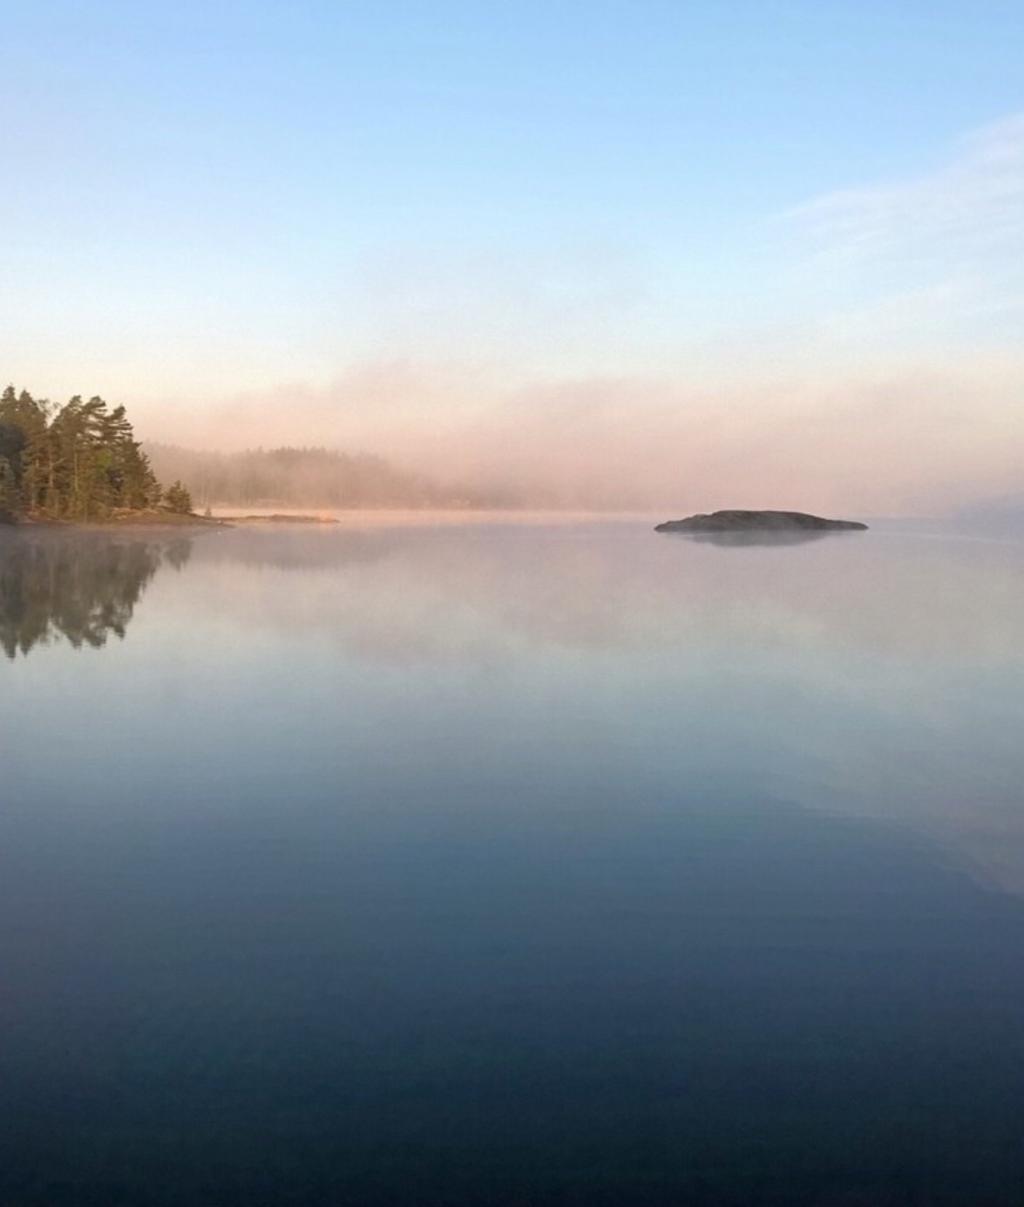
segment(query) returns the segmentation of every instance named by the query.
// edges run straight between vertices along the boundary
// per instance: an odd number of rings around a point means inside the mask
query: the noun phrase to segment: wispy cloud
[[[792,215],[807,222],[822,251],[850,260],[895,256],[905,262],[917,259],[934,264],[936,250],[941,252],[938,263],[968,265],[1005,252],[1024,252],[1024,112],[979,129],[960,141],[953,156],[934,170],[905,180],[834,192],[817,197],[791,211]]]
[[[973,357],[1019,346],[1019,326],[1024,305],[1024,112],[983,127],[959,139],[937,165],[905,177],[819,195],[785,213],[794,261],[789,277],[794,317],[817,342],[821,354],[852,366],[913,360],[940,362],[951,356]]]

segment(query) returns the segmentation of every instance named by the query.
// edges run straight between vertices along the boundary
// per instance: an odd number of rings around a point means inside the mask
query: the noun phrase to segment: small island
[[[864,531],[868,525],[855,521],[829,519],[801,512],[766,510],[720,510],[709,514],[696,514],[683,519],[665,522],[656,526],[655,531],[703,534],[714,533],[807,533],[833,531]]]

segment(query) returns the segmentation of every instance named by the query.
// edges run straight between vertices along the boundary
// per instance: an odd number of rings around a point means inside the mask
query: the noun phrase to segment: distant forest
[[[164,494],[148,459],[136,437],[122,405],[110,409],[103,398],[75,396],[61,406],[8,386],[0,396],[0,520],[10,521],[25,517],[76,520],[102,519],[119,512],[154,509],[163,502],[170,510],[190,511],[192,504],[178,483]]]
[[[322,448],[287,447],[230,453],[202,452],[172,445],[147,443],[145,447],[156,472],[165,480],[179,479],[186,485],[197,505],[321,507],[325,508],[426,507],[480,507],[508,505],[509,500],[440,484],[425,476],[398,468],[381,457],[369,454],[354,454]]]

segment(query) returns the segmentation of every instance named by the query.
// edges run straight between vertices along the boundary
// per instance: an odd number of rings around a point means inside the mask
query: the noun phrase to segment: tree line
[[[164,492],[122,406],[111,407],[98,395],[86,400],[77,395],[61,406],[8,386],[0,396],[0,519],[13,520],[24,516],[81,521],[106,518],[120,511],[142,511],[164,506],[167,510],[191,512],[191,499],[179,482]]]

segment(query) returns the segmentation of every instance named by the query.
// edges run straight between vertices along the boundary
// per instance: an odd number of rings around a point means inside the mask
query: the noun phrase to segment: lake
[[[1024,544],[889,527],[790,544],[734,545],[653,533],[646,519],[374,522],[201,531],[0,532],[0,1201],[5,1207],[491,1204],[513,1207],[1020,1204],[1024,1190]]]

